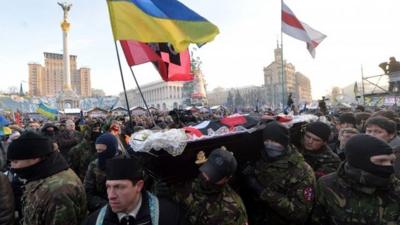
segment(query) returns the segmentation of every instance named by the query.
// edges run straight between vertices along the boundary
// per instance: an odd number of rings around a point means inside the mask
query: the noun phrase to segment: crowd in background
[[[352,109],[323,109],[310,112],[318,116],[318,121],[297,123],[288,129],[277,121],[277,115],[271,110],[249,113],[259,120],[258,129],[262,129],[264,146],[260,151],[260,159],[240,166],[234,156],[225,148],[216,148],[199,168],[199,177],[182,183],[168,184],[160,180],[154,180],[135,163],[137,158],[128,143],[129,137],[135,132],[145,129],[157,130],[179,128],[200,123],[206,120],[219,120],[229,112],[193,112],[182,110],[174,110],[167,113],[155,113],[151,116],[146,115],[132,116],[132,122],[128,116],[100,118],[81,117],[64,119],[57,121],[37,121],[26,118],[20,125],[11,119],[11,134],[2,137],[0,156],[0,168],[4,173],[0,175],[0,224],[98,224],[99,217],[104,219],[104,224],[126,224],[124,213],[134,217],[130,224],[155,224],[151,203],[153,198],[159,202],[159,224],[358,224],[400,224],[400,139],[398,135],[400,118],[397,112],[384,109],[366,110],[362,105]],[[124,198],[131,199],[129,210],[117,206],[125,201],[120,199],[117,189],[122,188],[111,181],[130,180],[133,189]],[[106,206],[106,212],[104,217],[101,210]],[[143,216],[142,207],[147,207]],[[230,185],[234,179],[236,185]]]

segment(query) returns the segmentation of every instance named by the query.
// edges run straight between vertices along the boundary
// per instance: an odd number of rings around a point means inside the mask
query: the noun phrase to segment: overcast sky
[[[363,65],[365,77],[382,73],[377,65],[392,56],[400,58],[400,50],[398,24],[400,1],[396,0],[296,0],[285,0],[287,4],[299,19],[328,36],[316,49],[316,58],[312,59],[303,43],[283,34],[284,58],[295,65],[297,71],[301,72],[311,79],[313,98],[319,98],[330,90],[332,86],[342,86],[353,83],[361,78],[361,65]],[[202,69],[210,90],[216,87],[234,87],[263,84],[263,68],[273,60],[273,50],[280,39],[280,0],[181,0],[189,7],[218,26],[221,32],[215,39],[196,52],[203,62]],[[19,86],[20,82],[28,80],[28,62],[43,63],[43,51],[62,53],[62,36],[60,25],[63,15],[62,11],[56,0],[39,0],[9,1],[1,0],[0,17],[0,73],[1,77],[0,90],[6,90],[11,86]],[[71,25],[69,36],[69,53],[77,55],[78,67],[86,66],[91,68],[92,87],[105,90],[107,94],[116,94],[122,91],[122,87],[106,4],[106,0],[70,0],[73,5],[69,14]],[[152,65],[134,67],[139,83],[143,84],[160,79]],[[123,57],[124,72],[128,88],[134,88],[134,83]],[[23,87],[28,88],[26,82]]]

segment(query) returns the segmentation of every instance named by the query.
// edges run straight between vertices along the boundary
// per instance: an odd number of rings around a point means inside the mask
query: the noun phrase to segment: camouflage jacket
[[[14,224],[14,197],[12,188],[7,176],[0,172],[0,225],[10,225]]]
[[[305,162],[303,156],[294,149],[289,149],[289,154],[276,161],[270,162],[264,160],[260,160],[256,163],[255,170],[255,175],[260,184],[265,188],[260,197],[259,207],[255,210],[257,224],[303,224],[308,218],[314,204],[315,188],[315,177],[312,168]]]
[[[400,224],[400,180],[394,177],[390,178],[388,185],[381,189],[373,187],[368,187],[359,183],[348,177],[342,164],[337,172],[323,177],[318,181],[316,193],[317,198],[312,217],[313,224],[322,224],[326,225],[335,224],[358,224],[356,225],[366,224],[383,225]]]
[[[302,148],[301,152],[305,160],[313,169],[317,180],[321,177],[330,173],[332,173],[336,171],[339,166],[341,162],[339,157],[326,145],[319,150],[314,152],[315,151],[311,151],[303,149]]]
[[[242,201],[238,194],[227,184],[221,190],[206,190],[202,187],[198,178],[197,177],[194,181],[187,184],[183,191],[178,191],[174,200],[184,205],[187,210],[187,217],[191,225],[208,225],[212,224],[225,225],[243,225],[247,224],[247,215],[246,210]]]
[[[86,215],[86,197],[82,183],[76,175],[71,169],[67,169],[46,178],[28,182],[25,186],[25,191],[22,198],[23,210],[23,220],[22,224],[27,225],[78,225],[83,221]]]
[[[84,181],[84,185],[87,197],[88,205],[88,211],[92,212],[103,206],[108,203],[107,192],[105,182],[106,184],[106,176],[105,171],[101,170],[98,166],[97,159],[95,159],[89,164]]]
[[[95,159],[97,155],[93,145],[89,140],[83,139],[80,143],[71,149],[68,154],[70,168],[77,174],[82,181],[84,180],[89,163]]]

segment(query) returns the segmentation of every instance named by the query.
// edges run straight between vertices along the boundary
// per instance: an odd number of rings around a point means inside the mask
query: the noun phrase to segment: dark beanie
[[[18,139],[12,141],[8,148],[7,153],[7,158],[10,160],[20,160],[38,158],[49,154],[53,152],[53,147],[51,142],[48,138],[41,135],[32,131],[27,131],[21,135]]]
[[[263,140],[271,140],[277,142],[286,147],[289,143],[289,133],[288,129],[277,122],[273,121],[267,124],[263,130]]]
[[[356,119],[353,113],[342,113],[339,117],[339,123],[343,124],[344,123],[348,123],[353,125],[354,127],[356,124]]]
[[[368,127],[370,125],[374,125],[379,127],[383,129],[390,134],[396,134],[396,123],[393,121],[385,117],[381,116],[375,116],[377,117],[372,117],[367,120],[366,123],[366,127]]]
[[[144,178],[143,177],[143,169],[141,165],[137,159],[131,158],[116,158],[108,160],[107,159],[106,168],[106,179],[109,180],[123,180],[127,179],[133,181]]]
[[[95,144],[103,144],[107,146],[107,147],[106,151],[112,153],[113,153],[114,156],[117,151],[118,147],[118,142],[117,138],[113,135],[110,133],[108,132],[103,134],[97,138]]]
[[[322,122],[318,121],[317,122],[313,122],[307,125],[306,127],[306,131],[311,133],[317,136],[323,140],[324,142],[328,141],[329,137],[330,137],[331,131],[330,127],[326,124]]]
[[[370,161],[371,156],[380,155],[388,155],[393,153],[393,149],[384,141],[370,135],[363,134],[359,134],[350,138],[348,142],[346,143],[344,151],[345,153],[346,159],[350,165],[356,168],[384,177],[386,177],[391,174],[393,170],[393,166],[381,166],[374,164]]]

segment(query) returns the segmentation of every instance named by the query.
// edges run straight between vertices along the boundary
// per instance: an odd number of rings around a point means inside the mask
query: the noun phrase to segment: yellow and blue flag
[[[190,43],[195,43],[201,45],[207,42],[212,41],[219,32],[218,27],[213,24],[183,4],[176,0],[107,0],[110,16],[112,29],[115,40],[133,40],[148,43],[159,43],[157,42],[171,43],[176,51],[180,52],[187,49]]]
[[[44,102],[40,102],[36,111],[42,115],[52,120],[54,120],[56,119],[58,114],[58,110],[53,108],[51,108],[43,103]]]

